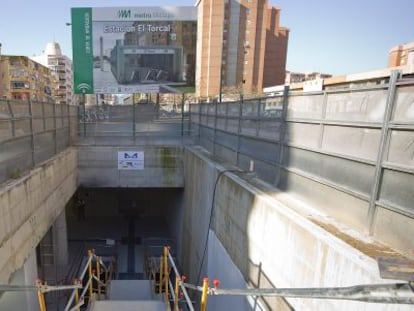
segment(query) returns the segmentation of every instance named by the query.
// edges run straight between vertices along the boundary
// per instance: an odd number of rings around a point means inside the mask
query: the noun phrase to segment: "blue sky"
[[[287,69],[302,72],[319,71],[336,75],[361,72],[387,67],[388,50],[396,45],[414,41],[414,0],[271,0],[269,4],[278,6],[282,9],[281,25],[290,29]],[[70,7],[119,6],[161,6],[165,5],[186,6],[194,6],[195,0],[177,0],[173,1],[163,0],[142,1],[120,0],[34,0],[24,1],[23,5],[16,5],[16,1],[8,0],[0,0],[0,40],[3,54],[24,55],[30,56],[41,54],[47,43],[55,40],[60,43],[63,53],[71,57],[71,29],[64,24],[70,21]]]

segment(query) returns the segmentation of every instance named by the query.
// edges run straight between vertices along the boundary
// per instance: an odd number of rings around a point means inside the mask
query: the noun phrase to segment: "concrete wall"
[[[40,241],[59,215],[64,211],[65,205],[76,190],[77,186],[77,166],[78,158],[76,149],[68,148],[19,179],[11,182],[4,187],[0,189],[0,284],[8,284],[13,273],[21,268]]]
[[[227,168],[216,163],[200,148],[190,148],[186,150],[185,160],[186,183],[185,192],[185,210],[183,236],[183,255],[182,260],[185,274],[189,277],[190,282],[201,284],[201,279],[211,273],[219,279],[224,277],[211,270],[211,266],[222,264],[228,255],[247,283],[258,284],[258,265],[263,280],[277,287],[325,287],[380,283],[387,281],[380,279],[375,256],[388,255],[390,250],[364,236],[354,235],[347,231],[335,232],[329,219],[320,219],[308,209],[298,213],[300,203],[245,173],[234,174],[230,172],[220,174],[213,202],[214,185],[221,171]],[[296,310],[411,310],[410,306],[374,304],[346,301],[299,299],[288,299],[289,304]],[[215,258],[204,258],[199,281],[197,278],[203,255],[212,205],[214,210],[211,226],[213,232],[226,251],[225,255],[215,252]],[[266,300],[273,310],[288,310],[291,308],[281,300]],[[263,287],[267,284],[259,282],[259,286]]]
[[[127,146],[123,147],[103,146],[78,146],[79,154],[79,182],[80,186],[89,187],[114,187],[139,188],[156,187],[160,188],[165,187],[182,187],[184,183],[183,174],[182,147],[172,146]],[[118,151],[140,151],[144,153],[144,165],[143,169],[137,170],[118,170]]]

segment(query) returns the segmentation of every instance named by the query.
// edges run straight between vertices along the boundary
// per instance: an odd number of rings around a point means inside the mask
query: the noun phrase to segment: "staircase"
[[[166,306],[162,300],[161,296],[154,294],[154,285],[152,280],[112,280],[108,292],[108,300],[100,301],[95,301],[92,305],[90,311],[102,311],[117,310],[127,311],[131,310],[150,311],[166,311]]]

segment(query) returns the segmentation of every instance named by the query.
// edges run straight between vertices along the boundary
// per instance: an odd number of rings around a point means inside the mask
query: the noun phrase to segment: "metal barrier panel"
[[[182,102],[181,104],[161,104],[149,103],[128,105],[104,106],[79,106],[79,118],[80,122],[78,127],[80,143],[99,145],[115,144],[120,145],[143,144],[162,144],[177,143],[185,137],[190,137],[190,128],[188,120],[189,110],[189,105]]]
[[[23,173],[60,152],[75,142],[76,142],[76,128],[77,120],[76,107],[31,101],[5,100],[0,100],[0,182],[4,182],[8,180],[20,177]]]
[[[257,176],[283,190],[292,191],[306,198],[312,204],[331,215],[344,219],[359,228],[373,230],[376,207],[385,208],[414,219],[414,193],[412,189],[414,182],[414,81],[400,78],[396,72],[390,78],[389,83],[362,88],[339,89],[313,93],[292,92],[283,96],[253,99],[221,104],[215,103],[204,103],[190,109],[191,128],[197,128],[199,144],[215,154],[246,170],[249,170],[249,162],[254,161],[254,169]],[[350,199],[338,203],[338,198],[344,195]]]

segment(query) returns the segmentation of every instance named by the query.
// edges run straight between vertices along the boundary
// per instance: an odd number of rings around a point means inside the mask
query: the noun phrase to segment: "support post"
[[[101,298],[101,292],[100,275],[100,261],[101,257],[97,257],[96,259],[96,263],[97,279],[98,296],[99,301]]]
[[[174,305],[174,309],[172,310],[177,311],[178,311],[178,302],[180,279],[180,277],[178,276],[176,276],[175,289]]]
[[[92,299],[93,291],[92,281],[93,277],[92,266],[92,262],[91,258],[93,255],[91,250],[88,250],[88,258],[90,259],[89,262],[88,269],[89,281],[90,279],[89,286],[89,301],[93,300]]]
[[[163,282],[163,256],[160,256],[160,261],[159,278],[159,294],[163,293],[162,292]]]
[[[168,284],[169,280],[168,263],[168,247],[166,246],[164,246],[164,277],[165,285],[164,283],[165,289],[165,294],[166,300],[168,303],[169,297],[169,288]]]
[[[36,285],[38,288],[38,295],[39,307],[40,311],[46,311],[46,304],[45,302],[44,293],[41,288],[42,287],[42,283],[39,279],[37,282],[36,280]]]
[[[209,280],[208,278],[204,278],[203,281],[202,293],[201,298],[201,311],[206,311],[207,299],[208,292]]]
[[[78,305],[79,301],[79,293],[78,289],[75,289],[75,305]],[[74,285],[78,285],[79,284],[77,279],[76,281],[75,279],[74,284]],[[80,308],[75,309],[78,311],[80,311]]]
[[[393,111],[395,99],[396,92],[396,88],[397,81],[401,73],[398,69],[391,72],[386,103],[386,108],[383,121],[381,132],[381,137],[379,149],[379,152],[377,156],[373,186],[370,197],[369,204],[369,208],[367,218],[367,224],[369,233],[372,235],[376,209],[376,202],[379,195],[383,172],[383,163],[386,158],[388,154],[389,134],[390,130],[389,129]]]

